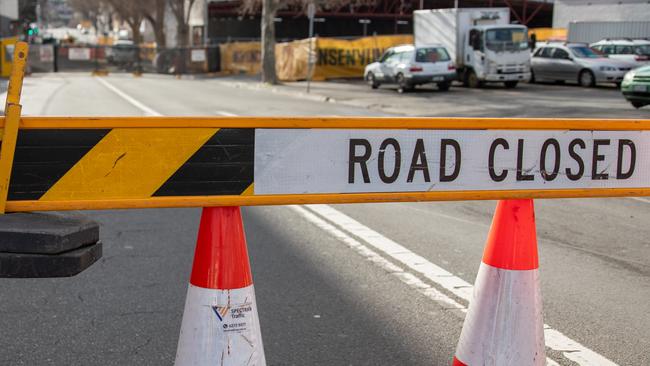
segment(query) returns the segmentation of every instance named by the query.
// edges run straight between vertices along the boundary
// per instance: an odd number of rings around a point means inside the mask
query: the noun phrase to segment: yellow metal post
[[[5,107],[5,120],[0,153],[0,214],[4,214],[8,194],[10,179],[13,163],[21,114],[20,98],[22,89],[25,68],[28,51],[28,45],[24,42],[18,42],[15,47],[11,74],[8,86],[7,97]]]

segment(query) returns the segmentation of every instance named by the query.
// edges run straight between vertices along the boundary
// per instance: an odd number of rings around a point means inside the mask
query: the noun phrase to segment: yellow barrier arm
[[[15,47],[11,74],[9,82],[5,107],[5,121],[0,152],[0,214],[4,214],[7,198],[16,145],[21,113],[20,99],[28,50],[28,45],[24,42],[18,42]]]

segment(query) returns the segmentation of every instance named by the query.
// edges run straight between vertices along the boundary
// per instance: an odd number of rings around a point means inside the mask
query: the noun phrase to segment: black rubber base
[[[0,216],[0,252],[44,254],[56,254],[72,250],[88,244],[96,243],[99,239],[99,225],[80,215],[49,213],[10,213]]]
[[[0,278],[37,278],[60,277],[68,277],[76,275],[84,270],[102,257],[102,242],[96,242],[96,243],[66,252],[55,254],[33,254],[11,253],[0,253]]]
[[[64,277],[76,275],[87,268],[102,256],[102,246],[99,240],[99,225],[79,215],[52,213],[13,213],[0,216],[0,278],[31,278]]]

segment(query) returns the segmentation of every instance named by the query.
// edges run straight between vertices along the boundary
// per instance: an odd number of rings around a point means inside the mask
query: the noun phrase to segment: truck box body
[[[568,32],[568,42],[577,42],[592,43],[597,42],[606,38],[646,38],[650,37],[650,21],[583,21],[579,22],[570,22]]]
[[[434,44],[441,44],[447,49],[451,57],[455,62],[457,66],[462,66],[464,63],[463,49],[462,44],[466,41],[464,35],[467,34],[470,28],[475,25],[506,25],[510,23],[509,14],[510,12],[508,8],[459,8],[457,9],[444,9],[418,10],[414,11],[414,37],[416,46],[422,46]]]

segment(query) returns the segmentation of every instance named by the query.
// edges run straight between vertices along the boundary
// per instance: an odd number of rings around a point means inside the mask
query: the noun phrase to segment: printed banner
[[[317,38],[317,45],[316,65],[314,73],[314,78],[320,78],[324,79],[339,78],[363,77],[363,74],[365,66],[379,59],[386,49],[395,46],[403,44],[413,44],[413,37],[410,35],[397,35],[393,36],[380,36],[366,37],[354,40],[342,40],[327,38]]]
[[[397,45],[413,43],[413,37],[409,35],[396,35],[392,36],[378,36],[366,37],[353,40],[344,40],[332,38],[315,38],[312,47],[313,69],[312,80],[321,80],[337,78],[357,78],[362,77],[366,65],[379,59],[386,49]],[[276,44],[276,70],[280,80],[290,81],[306,79],[308,71],[309,47],[309,39],[298,41]]]
[[[220,52],[221,71],[239,74],[258,74],[261,70],[261,42],[233,42],[233,43],[219,44]]]
[[[68,49],[68,56],[69,60],[76,61],[80,61],[89,60],[91,59],[91,55],[90,48],[79,48],[73,47]]]
[[[312,43],[312,55],[315,55],[316,45],[315,38],[290,42],[280,43],[275,46],[276,61],[276,72],[279,79],[285,81],[306,80],[308,73],[309,47],[310,40]]]
[[[191,62],[205,62],[206,60],[206,50],[204,49],[192,49],[191,52]]]

